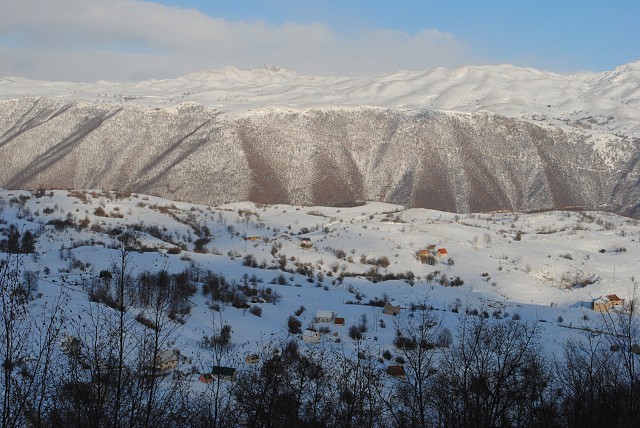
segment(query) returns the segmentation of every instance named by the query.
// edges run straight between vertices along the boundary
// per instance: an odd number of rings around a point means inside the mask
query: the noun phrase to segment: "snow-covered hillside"
[[[570,411],[575,393],[568,381],[589,389],[605,383],[606,391],[626,391],[628,362],[639,359],[637,306],[628,305],[636,296],[637,255],[640,248],[640,221],[604,212],[551,211],[532,213],[457,214],[377,202],[351,207],[298,206],[244,202],[215,206],[193,205],[140,194],[99,191],[1,191],[0,196],[0,277],[2,314],[0,355],[5,362],[1,392],[7,391],[6,414],[24,426],[29,419],[68,420],[81,427],[95,421],[134,421],[141,426],[248,426],[255,419],[275,421],[292,388],[300,394],[292,416],[303,421],[323,415],[321,426],[334,426],[345,417],[356,426],[406,426],[397,419],[407,413],[434,422],[443,414],[453,419],[470,407],[456,403],[462,394],[490,396],[491,402],[510,403],[556,412],[559,426],[571,425],[559,419],[582,420]],[[26,395],[28,403],[44,403],[35,414],[17,406]],[[605,312],[595,312],[592,301],[604,297]],[[523,420],[522,412],[507,411],[510,419]],[[486,375],[480,394],[475,378]],[[633,420],[633,411],[624,411],[619,418]],[[459,376],[465,380],[460,390],[453,389]],[[376,423],[362,421],[376,413]],[[441,401],[421,402],[428,395]],[[600,366],[590,379],[594,361]],[[365,411],[363,401],[376,407]],[[434,409],[435,416],[425,414],[424,409]]]
[[[240,70],[233,67],[190,74],[176,79],[144,81],[135,83],[99,82],[88,84],[37,81],[6,77],[0,79],[0,98],[49,97],[60,100],[75,100],[93,103],[125,104],[173,110],[186,102],[210,107],[232,114],[248,114],[252,111],[267,108],[302,109],[343,106],[365,106],[414,111],[429,109],[465,112],[490,112],[504,116],[571,129],[590,128],[592,133],[607,135],[617,133],[634,137],[640,136],[640,61],[621,66],[609,72],[565,75],[508,65],[488,66],[470,66],[451,70],[439,68],[416,71],[403,71],[380,77],[328,77],[306,76],[272,66],[254,70]]]
[[[303,305],[306,309],[300,318],[304,326],[312,325],[317,310],[328,310],[346,319],[346,327],[330,327],[344,342],[348,326],[358,323],[362,314],[368,316],[370,332],[367,337],[387,347],[394,338],[393,317],[382,314],[382,308],[368,303],[386,301],[403,308],[400,316],[408,316],[411,304],[425,302],[438,310],[453,331],[462,312],[474,309],[498,317],[520,316],[527,320],[544,321],[550,349],[560,345],[577,328],[597,323],[600,316],[591,309],[593,299],[613,293],[628,300],[634,292],[632,278],[637,275],[637,255],[640,248],[640,224],[635,220],[605,213],[586,212],[500,213],[463,215],[377,203],[348,208],[310,207],[241,203],[212,207],[180,203],[142,195],[124,195],[106,192],[2,192],[0,202],[3,234],[5,239],[11,230],[34,232],[37,257],[23,256],[22,269],[37,273],[39,297],[32,304],[39,305],[61,292],[68,293],[76,311],[88,304],[87,292],[103,271],[111,269],[119,257],[117,234],[127,230],[134,231],[140,243],[130,255],[131,276],[165,269],[169,272],[210,271],[225,277],[231,283],[279,295],[274,304],[257,297],[251,305],[262,308],[262,318],[202,295],[202,285],[195,281],[197,291],[189,300],[189,314],[180,336],[180,347],[195,353],[197,343],[210,326],[214,305],[233,328],[233,340],[248,352],[266,337],[285,335],[287,318]],[[433,265],[420,260],[418,253],[428,249],[445,248],[448,254],[432,258]],[[387,328],[380,328],[379,320],[386,320]]]
[[[403,112],[367,107],[296,110],[269,109],[233,119],[205,106],[181,106],[175,113],[132,106],[57,101],[50,98],[31,98],[0,102],[0,184],[6,188],[96,188],[145,193],[194,203],[213,204],[250,200],[254,202],[344,206],[370,200],[456,212],[476,212],[496,210],[527,210],[575,207],[639,214],[640,189],[636,184],[640,176],[640,140],[611,135],[604,142],[585,131],[569,132],[484,113]]]

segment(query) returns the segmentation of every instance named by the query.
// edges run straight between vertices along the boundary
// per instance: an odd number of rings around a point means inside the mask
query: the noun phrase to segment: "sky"
[[[402,70],[421,70],[436,67],[454,68],[467,65],[510,64],[561,73],[610,70],[620,65],[640,60],[640,3],[636,0],[457,0],[163,0],[149,1],[127,0],[0,0],[0,77],[22,77],[34,79],[91,82],[99,80],[126,81],[173,78],[189,73],[232,66],[247,70],[272,64],[304,75],[379,76]]]

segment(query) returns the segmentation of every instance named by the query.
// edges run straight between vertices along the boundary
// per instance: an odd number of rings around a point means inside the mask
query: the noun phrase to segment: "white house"
[[[303,341],[310,343],[319,343],[320,341],[320,334],[319,332],[307,329],[303,333]]]
[[[160,371],[165,372],[177,369],[180,354],[178,350],[172,349],[170,350],[165,350],[159,353],[158,354],[156,360],[156,368]]]
[[[318,310],[315,317],[315,322],[324,322],[328,323],[333,321],[334,317],[334,313],[331,311],[322,310]]]

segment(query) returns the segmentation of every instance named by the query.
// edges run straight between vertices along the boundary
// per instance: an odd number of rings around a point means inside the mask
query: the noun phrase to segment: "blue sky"
[[[582,71],[603,71],[640,59],[640,2],[627,0],[591,1],[548,0],[524,1],[341,0],[161,0],[144,2],[135,0],[2,0],[4,4],[0,24],[0,74],[52,80],[142,79],[174,77],[190,72],[227,66],[254,68],[267,64],[288,68],[303,74],[340,75],[380,75],[403,69],[422,69],[440,66],[450,68],[467,65],[508,63],[563,73]]]
[[[560,71],[592,70],[599,71],[611,69],[618,65],[640,59],[640,2],[632,1],[510,0],[455,1],[411,0],[322,0],[274,0],[270,1],[250,0],[222,1],[188,0],[164,0],[159,3],[185,8],[196,8],[212,16],[219,16],[229,20],[252,20],[261,19],[278,24],[289,22],[307,23],[324,22],[337,32],[347,35],[375,28],[397,29],[412,34],[430,28],[450,33],[468,45],[470,50],[490,62],[527,63]]]

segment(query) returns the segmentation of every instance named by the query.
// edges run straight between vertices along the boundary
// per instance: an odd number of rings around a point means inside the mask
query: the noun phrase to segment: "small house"
[[[386,373],[391,376],[402,379],[405,379],[406,377],[404,366],[394,365],[387,367]]]
[[[303,337],[302,335],[303,341],[304,341],[308,343],[319,343],[320,341],[320,332],[307,329],[303,332]]]
[[[422,249],[418,251],[418,257],[422,259],[423,258],[425,258],[431,254],[430,250],[426,249]]]
[[[315,322],[320,322],[329,323],[333,321],[334,319],[334,313],[331,311],[322,310],[318,310],[315,317]]]
[[[211,373],[212,376],[222,380],[231,381],[236,381],[236,369],[231,367],[217,366],[213,366]]]
[[[610,306],[622,306],[624,303],[624,299],[619,298],[616,294],[611,294],[606,296],[610,303]]]
[[[610,294],[612,295],[602,296],[598,298],[593,301],[593,310],[596,312],[608,312],[612,307],[617,306],[622,306],[624,302],[624,299],[619,298],[616,294]]]
[[[163,372],[171,371],[177,369],[180,354],[178,350],[174,349],[162,351],[158,354],[156,358],[155,365],[156,369]]]
[[[605,297],[600,297],[594,300],[593,303],[593,310],[596,312],[607,312],[609,309],[610,305],[608,300],[605,295]]]
[[[345,324],[345,319],[342,317],[335,317],[334,321],[334,325],[339,326],[344,326]]]
[[[436,252],[436,254],[438,257],[442,257],[448,255],[448,253],[446,249],[444,248],[438,248]]]
[[[397,315],[400,313],[400,309],[401,309],[399,305],[397,306],[392,305],[388,302],[386,302],[383,309],[383,313],[387,315]]]

